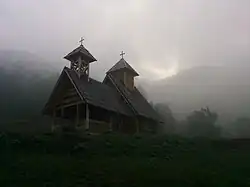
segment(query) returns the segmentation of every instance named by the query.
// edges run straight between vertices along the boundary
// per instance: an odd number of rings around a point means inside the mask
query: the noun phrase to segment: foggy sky
[[[183,68],[206,65],[248,65],[250,61],[250,0],[126,0],[44,0],[40,1],[32,0],[0,0],[0,49],[18,49],[30,51],[52,61],[62,67],[66,61],[62,61],[62,57],[79,45],[78,41],[82,35],[85,39],[84,45],[98,60],[91,68],[93,76],[100,77],[115,63],[120,59],[119,53],[122,49],[126,52],[125,58],[143,77],[156,79],[171,75]]]

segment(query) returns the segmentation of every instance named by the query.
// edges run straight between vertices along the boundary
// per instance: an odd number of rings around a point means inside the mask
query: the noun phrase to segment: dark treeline
[[[218,121],[219,115],[215,111],[211,111],[208,107],[199,109],[192,112],[187,116],[185,120],[176,120],[173,116],[171,109],[169,108],[167,104],[160,103],[154,104],[154,108],[159,114],[163,120],[163,124],[160,127],[159,131],[170,134],[177,134],[189,137],[202,137],[217,138],[221,137],[226,138],[250,138],[250,118],[246,117],[240,117],[236,119],[230,123],[222,126]]]

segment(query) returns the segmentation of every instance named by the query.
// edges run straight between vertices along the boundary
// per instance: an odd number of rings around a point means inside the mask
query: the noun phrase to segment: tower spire
[[[83,37],[81,37],[80,44],[80,46],[75,49],[67,55],[64,58],[70,61],[71,64],[70,67],[73,70],[78,74],[79,78],[82,76],[87,77],[89,80],[89,73],[90,63],[91,63],[97,60],[92,56],[92,55],[83,45],[83,41],[84,41]]]
[[[82,46],[84,44],[82,44],[84,40],[82,36],[79,42],[81,45]]]
[[[122,58],[122,60],[124,55],[125,55],[124,51],[121,51],[120,55]]]

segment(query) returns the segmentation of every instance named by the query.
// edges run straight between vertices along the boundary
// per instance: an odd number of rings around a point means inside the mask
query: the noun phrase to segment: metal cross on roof
[[[80,41],[79,41],[81,44],[81,46],[84,40],[82,36]]]
[[[123,59],[123,57],[125,54],[122,50],[120,55]]]

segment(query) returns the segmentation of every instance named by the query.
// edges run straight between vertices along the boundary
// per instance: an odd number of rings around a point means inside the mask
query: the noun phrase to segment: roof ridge
[[[132,72],[135,76],[139,76],[139,75],[124,58],[121,58],[118,62],[109,69],[106,73],[108,73],[116,71],[123,69],[127,69]]]
[[[135,86],[135,91],[130,92],[130,94],[126,93],[127,89],[127,88],[117,82],[118,81],[114,78],[115,81],[114,82],[116,83],[118,88],[123,95],[123,98],[124,96],[131,107],[136,113],[136,115],[143,115],[145,117],[150,118],[156,120],[158,119],[158,116],[156,112],[152,107],[147,100]],[[142,108],[138,107],[136,103],[135,103],[135,99],[139,99],[139,101],[136,101],[137,102],[143,102],[145,107],[149,109],[150,108],[151,108],[150,111],[151,114],[149,116],[149,113],[144,111],[145,112],[142,112]],[[112,74],[108,74],[107,76],[113,77]],[[133,95],[130,95],[131,94]],[[138,97],[139,95],[139,98]]]
[[[106,75],[109,77],[111,81],[115,86],[117,89],[121,94],[127,102],[132,109],[132,111],[136,113],[137,115],[138,113],[138,112],[134,107],[132,103],[131,105],[131,103],[127,97],[126,96],[124,92],[123,94],[123,92],[119,87],[116,82],[115,78],[112,78],[114,77],[110,74]]]
[[[86,56],[91,59],[91,63],[92,62],[96,61],[95,57],[90,53],[88,49],[87,49],[82,45],[79,46],[73,50],[64,57],[65,59],[70,60],[72,57],[73,56],[78,53],[80,53]]]
[[[85,99],[82,93],[81,93],[77,85],[71,77],[68,72],[68,70],[72,70],[71,69],[65,66],[63,70],[64,72],[65,70],[65,72],[70,80],[70,81],[73,85],[79,95],[82,100],[86,101],[86,97]]]

